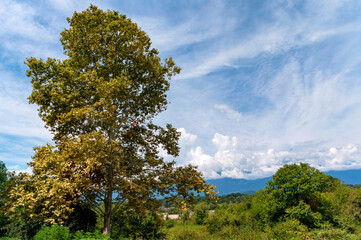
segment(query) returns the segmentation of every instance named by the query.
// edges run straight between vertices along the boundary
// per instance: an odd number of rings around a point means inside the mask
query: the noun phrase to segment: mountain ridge
[[[267,182],[272,179],[272,175],[271,177],[264,178],[252,180],[241,179],[229,178],[211,179],[207,180],[207,182],[217,187],[216,190],[218,190],[220,196],[232,193],[250,193],[255,192],[261,189],[266,187]],[[340,179],[343,183],[348,184],[361,184],[361,169],[354,169],[352,170],[328,171],[324,173],[336,178]]]

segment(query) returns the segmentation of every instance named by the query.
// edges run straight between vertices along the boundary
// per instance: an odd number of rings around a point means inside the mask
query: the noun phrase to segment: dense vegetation
[[[196,205],[191,218],[183,221],[169,221],[165,225],[169,227],[166,232],[171,239],[361,239],[361,189],[351,185],[342,185],[340,181],[313,168],[306,164],[299,164],[286,165],[278,171],[268,183],[266,188],[261,190],[250,196],[243,196],[239,202],[235,201],[225,202],[216,206],[215,211],[204,214],[209,208],[210,204],[200,203]]]
[[[361,190],[358,186],[341,184],[339,180],[325,174],[306,164],[298,164],[286,165],[280,169],[267,184],[266,188],[259,191],[252,195],[248,195],[237,193],[221,196],[218,202],[210,201],[203,197],[198,198],[194,208],[181,211],[165,200],[158,200],[161,206],[156,214],[150,211],[143,215],[126,205],[122,205],[112,217],[112,234],[105,236],[100,233],[102,225],[100,216],[95,214],[92,210],[77,206],[66,222],[62,225],[51,225],[42,221],[33,222],[28,219],[18,219],[14,216],[8,217],[1,215],[1,236],[12,239],[361,239]],[[0,170],[2,192],[1,205],[6,201],[6,192],[3,185],[11,184],[6,174],[6,167],[2,164]],[[179,218],[174,220],[167,216],[173,214],[179,214]]]

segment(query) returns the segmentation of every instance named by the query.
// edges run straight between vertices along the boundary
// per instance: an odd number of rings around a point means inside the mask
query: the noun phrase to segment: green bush
[[[174,227],[174,226],[176,222],[175,221],[177,220],[167,219],[164,221],[164,227],[166,228],[170,228]]]
[[[199,203],[199,204],[195,206],[193,214],[194,222],[198,225],[203,225],[208,217],[209,207],[209,205],[205,203]]]
[[[34,236],[33,240],[70,240],[70,233],[69,229],[60,225],[59,225],[56,224],[49,227],[47,226],[42,227],[38,233]]]
[[[27,221],[29,220],[28,218],[21,220],[14,220],[10,218],[9,224],[8,224],[4,226],[4,230],[6,230],[6,236],[12,238],[17,239],[28,240],[32,239],[35,234],[40,230],[43,223],[40,221],[31,222]]]
[[[156,213],[149,212],[145,214],[140,214],[133,209],[129,207],[121,207],[112,215],[111,238],[114,239],[132,238],[137,239],[158,239],[164,235],[161,231],[163,224],[163,219]]]
[[[206,240],[210,239],[214,239],[209,233],[204,226],[195,225],[191,225],[191,223],[186,224],[181,222],[178,222],[174,227],[166,230],[167,239],[178,240],[191,240],[202,239]]]
[[[190,211],[188,210],[186,210],[182,212],[181,211],[180,218],[182,221],[182,222],[186,222],[190,220]]]
[[[288,221],[278,223],[275,227],[266,229],[266,232],[271,239],[305,239],[308,233],[308,228],[299,221],[295,219],[291,219],[293,220],[286,220]]]
[[[360,236],[359,236],[352,234],[349,233],[345,230],[334,228],[328,228],[330,229],[325,229],[317,230],[313,231],[310,235],[311,239],[328,240],[328,239],[339,240],[345,240],[343,239],[352,240],[356,240],[360,239]]]
[[[87,232],[85,233],[81,231],[76,231],[73,237],[73,240],[110,240],[110,236],[108,235],[104,235],[100,232],[98,231],[91,232]]]
[[[320,225],[322,219],[322,215],[319,213],[315,213],[311,210],[310,206],[301,200],[298,205],[290,208],[286,209],[286,212],[285,219],[296,219],[300,221],[303,224],[307,226],[312,228]]]

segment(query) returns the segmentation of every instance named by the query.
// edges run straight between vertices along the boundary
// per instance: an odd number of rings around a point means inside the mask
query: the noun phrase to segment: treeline
[[[195,203],[198,204],[203,202],[207,202],[211,205],[215,205],[225,203],[238,203],[243,201],[247,196],[251,195],[252,194],[244,193],[231,193],[226,195],[218,196],[218,201],[211,201],[204,196],[202,197],[196,197],[195,199]],[[166,198],[158,199],[161,209],[165,209],[167,211],[166,209],[170,210],[173,210],[178,213],[182,211],[181,210],[177,210],[177,204]]]

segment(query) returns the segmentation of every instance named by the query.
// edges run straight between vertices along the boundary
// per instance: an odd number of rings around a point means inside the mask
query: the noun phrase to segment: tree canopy
[[[202,176],[194,166],[176,166],[174,161],[168,162],[158,155],[161,148],[174,157],[179,153],[178,141],[180,134],[169,124],[164,128],[153,123],[154,117],[166,109],[168,103],[166,93],[170,86],[170,78],[181,71],[171,58],[162,60],[158,55],[158,50],[152,48],[149,36],[127,17],[115,11],[103,11],[92,5],[83,12],[75,12],[72,18],[67,19],[70,26],[61,33],[61,42],[66,56],[64,60],[49,58],[45,60],[32,57],[25,60],[28,67],[27,76],[31,78],[33,90],[28,101],[39,106],[39,115],[54,136],[54,145],[49,144],[35,148],[35,153],[29,165],[33,168],[33,175],[21,174],[16,177],[8,202],[8,214],[18,212],[36,218],[43,218],[51,222],[61,222],[72,210],[72,206],[81,202],[90,206],[104,216],[104,234],[109,233],[111,216],[121,204],[126,204],[140,212],[144,212],[156,204],[156,197],[162,195],[174,199],[180,207],[193,202],[195,193],[205,192],[206,196],[215,196],[214,187],[206,183]]]
[[[298,164],[285,165],[276,172],[272,179],[267,184],[266,193],[269,194],[268,199],[273,199],[270,209],[273,208],[270,218],[274,221],[277,221],[283,218],[294,218],[299,220],[308,226],[314,225],[322,215],[317,213],[322,213],[324,201],[320,194],[329,191],[330,191],[338,185],[340,184],[339,180],[321,172],[305,163]]]

